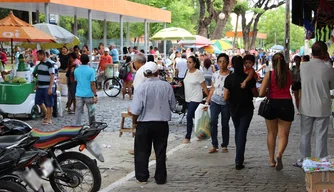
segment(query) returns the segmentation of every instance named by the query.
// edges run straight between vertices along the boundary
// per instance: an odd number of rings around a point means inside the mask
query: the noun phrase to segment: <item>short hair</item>
[[[190,51],[193,52],[194,50],[194,48],[190,48]]]
[[[75,49],[79,49],[80,50],[79,46],[77,45],[76,44],[73,48],[73,51]]]
[[[49,57],[50,55],[50,53],[49,52],[45,52],[46,57]]]
[[[133,62],[134,61],[136,61],[140,63],[145,64],[146,62],[146,56],[144,54],[140,53],[139,53],[135,55],[134,56]]]
[[[62,48],[63,49],[64,47],[67,51],[69,49],[64,45]]]
[[[45,57],[45,51],[43,50],[38,50],[37,53],[39,55],[44,55]]]
[[[255,56],[253,55],[248,54],[244,56],[243,60],[246,61],[246,60],[251,61],[254,65],[255,63]]]
[[[139,48],[136,46],[134,46],[133,49],[136,50]]]
[[[71,58],[76,59],[78,58],[77,54],[75,52],[71,52],[69,55]]]
[[[126,60],[125,63],[127,63],[131,62],[132,58],[131,56],[126,56]]]
[[[181,58],[187,59],[187,58],[186,54],[182,54]]]
[[[304,63],[306,61],[310,61],[310,56],[308,55],[304,55],[302,56]]]
[[[296,61],[296,59],[302,60],[300,59],[302,58],[298,55],[297,54],[294,58],[294,61]]]
[[[221,57],[224,57],[228,63],[229,61],[229,57],[226,53],[222,53],[220,54],[219,54],[217,58],[217,63],[218,61]]]
[[[315,42],[312,46],[312,55],[317,57],[321,56],[325,53],[326,53],[328,49],[326,44],[325,43],[321,41],[319,41]]]
[[[83,54],[80,56],[80,60],[82,64],[88,64],[89,60],[89,56],[87,54]]]
[[[152,55],[147,55],[147,61],[149,62],[150,61],[154,62],[154,56]]]

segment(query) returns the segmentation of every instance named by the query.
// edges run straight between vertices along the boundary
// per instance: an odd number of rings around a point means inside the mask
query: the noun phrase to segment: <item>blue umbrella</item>
[[[270,49],[274,50],[278,50],[283,51],[284,49],[285,48],[281,45],[275,45],[270,48]]]

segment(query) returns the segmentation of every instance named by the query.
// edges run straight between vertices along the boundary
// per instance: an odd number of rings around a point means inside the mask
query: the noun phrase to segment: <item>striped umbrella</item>
[[[228,42],[230,41],[224,40],[214,40],[210,41],[213,42],[215,46],[219,49],[223,51],[224,50],[232,49],[233,47],[232,43]]]

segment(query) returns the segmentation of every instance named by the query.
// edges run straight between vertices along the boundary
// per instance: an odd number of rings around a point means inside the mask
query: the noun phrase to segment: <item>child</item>
[[[253,67],[255,63],[255,56],[253,55],[245,55],[244,58],[244,66],[245,70],[244,68],[246,74],[248,74],[248,76],[243,82],[242,84],[241,82],[241,88],[245,88],[248,81],[249,82],[253,77],[256,80],[258,80],[258,75],[255,71]]]

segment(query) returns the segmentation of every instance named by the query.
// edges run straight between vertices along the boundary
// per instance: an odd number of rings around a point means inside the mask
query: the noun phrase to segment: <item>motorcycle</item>
[[[107,127],[106,123],[95,122],[90,126],[83,126],[65,127],[59,130],[52,132],[43,132],[31,128],[31,126],[22,121],[10,119],[3,119],[0,123],[3,126],[0,132],[0,148],[3,147],[22,145],[21,142],[28,138],[36,138],[33,144],[24,148],[28,151],[42,150],[46,152],[46,156],[36,165],[42,164],[46,158],[52,158],[55,170],[48,179],[54,191],[68,191],[64,188],[68,187],[72,189],[82,185],[83,183],[88,184],[90,183],[84,180],[86,174],[81,172],[86,169],[91,173],[91,178],[87,178],[91,181],[91,186],[88,186],[88,191],[99,191],[101,184],[101,175],[97,165],[96,161],[81,153],[75,152],[67,152],[66,150],[79,146],[79,150],[80,152],[86,149],[97,159],[102,162],[105,162],[99,146],[94,141],[95,137],[103,130]],[[28,131],[31,130],[31,132],[27,134],[23,134]],[[69,164],[68,161],[75,161]],[[61,153],[56,155],[59,150]]]
[[[41,156],[47,154],[43,151],[38,150],[32,151],[25,151],[28,149],[39,139],[32,137],[28,137],[25,135],[18,136],[14,135],[9,136],[4,136],[0,137],[1,141],[0,142],[0,191],[5,190],[3,191],[20,192],[26,192],[27,188],[22,177],[20,176],[23,170],[27,167],[31,165]],[[10,141],[15,139],[19,141],[16,143],[11,143]]]

